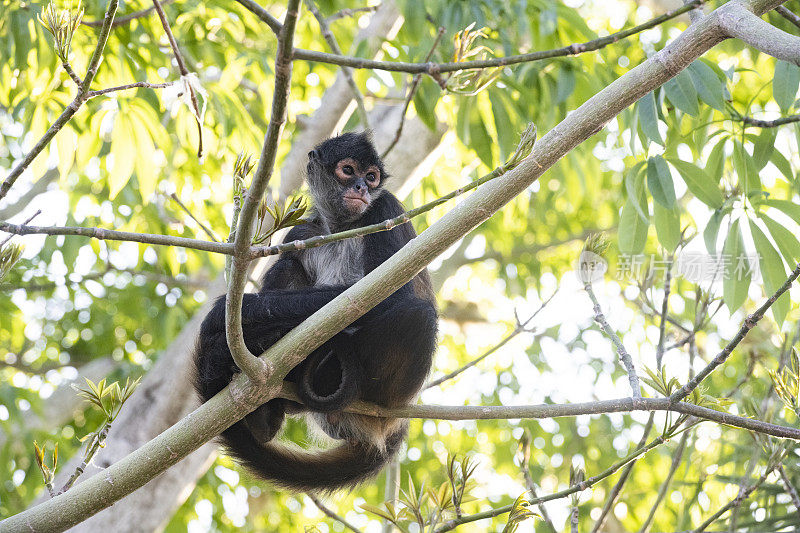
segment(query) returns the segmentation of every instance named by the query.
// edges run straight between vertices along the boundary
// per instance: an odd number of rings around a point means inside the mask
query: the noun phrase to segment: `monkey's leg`
[[[438,324],[437,312],[433,303],[412,296],[410,292],[406,292],[376,314],[366,315],[354,337],[354,346],[357,351],[357,359],[362,371],[362,398],[386,406],[394,406],[404,404],[415,396],[424,382],[431,367],[432,357],[435,350]]]
[[[297,376],[298,392],[304,404],[312,410],[327,412],[341,410],[359,396],[361,378],[360,369],[356,362],[352,347],[351,333],[346,329],[313,352],[306,359],[298,368]]]
[[[283,425],[286,409],[286,400],[279,398],[269,401],[244,417],[244,422],[251,433],[256,440],[261,443],[266,443],[273,439]]]

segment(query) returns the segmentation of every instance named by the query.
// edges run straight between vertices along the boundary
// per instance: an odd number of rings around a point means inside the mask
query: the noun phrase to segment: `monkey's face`
[[[340,136],[326,140],[309,153],[308,176],[308,184],[316,207],[328,223],[335,226],[350,225],[362,217],[372,203],[381,193],[386,174],[381,161],[367,134],[346,133]]]
[[[360,217],[368,208],[372,200],[372,195],[379,186],[381,181],[381,172],[377,165],[369,165],[364,168],[354,159],[348,157],[338,162],[334,171],[334,176],[340,185],[342,206],[344,211],[354,217]]]

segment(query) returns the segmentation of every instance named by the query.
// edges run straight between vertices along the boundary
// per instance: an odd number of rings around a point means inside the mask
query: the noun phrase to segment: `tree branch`
[[[154,9],[156,10],[171,47],[181,75],[184,78],[189,75],[189,71],[186,65],[170,26],[159,0],[152,0]],[[203,128],[200,108],[195,91],[190,83],[186,83],[194,110],[194,114],[198,130],[198,147],[197,156],[202,158],[203,152]]]
[[[351,90],[356,103],[360,121],[364,129],[369,131],[370,127],[363,96],[356,83],[352,75],[352,71],[349,67],[343,66],[341,70]],[[343,54],[325,19],[317,7],[313,0],[305,0],[306,6],[316,19],[319,25],[321,33],[326,42],[333,53],[339,56]]]
[[[556,49],[483,60],[442,63],[415,63],[379,61],[294,48],[293,55],[294,60],[306,60],[332,64],[360,69],[371,69],[435,75],[440,73],[511,65],[579,54],[597,50],[677,17],[705,3],[708,0],[694,0],[681,7],[654,18],[647,22],[629,29],[620,31],[601,38]],[[236,0],[243,6],[267,24],[276,34],[280,29],[280,23],[263,8],[252,0]]]
[[[251,247],[251,258],[264,257],[290,251],[312,248],[326,244],[382,231],[388,231],[401,224],[409,223],[411,219],[432,209],[457,196],[474,189],[487,182],[503,175],[506,171],[506,167],[500,166],[489,173],[447,194],[416,208],[409,210],[398,216],[378,223],[330,234],[312,237],[308,239],[288,242],[277,245],[257,247]]]
[[[645,533],[649,531],[656,512],[663,500],[675,474],[683,456],[688,438],[690,432],[685,432],[682,436],[678,446],[673,455],[670,469],[666,477],[662,482],[655,501],[651,507],[647,517],[639,530],[639,533]]]
[[[781,5],[774,10],[786,19],[800,29],[800,17],[785,7]]]
[[[401,118],[394,136],[390,143],[380,156],[384,160],[400,139],[405,121],[406,114],[412,100],[416,93],[423,75],[419,73],[413,76],[412,82],[405,100]],[[428,62],[432,56],[440,41],[446,29],[442,26],[438,31],[434,42],[426,56],[423,62]]]
[[[593,291],[591,281],[587,279],[584,284],[584,288],[592,301],[594,314],[594,320],[599,324],[601,328],[611,340],[615,347],[621,362],[627,374],[633,397],[636,398],[641,398],[641,388],[637,374],[630,355],[619,337],[607,321],[600,305]]]
[[[614,506],[637,461],[635,460],[626,465],[617,482],[612,489],[602,509],[599,517],[592,528],[591,533],[597,533],[602,527],[608,514]],[[651,412],[647,422],[643,430],[642,436],[636,448],[644,446],[646,442],[653,425],[655,412]]]
[[[692,533],[701,533],[705,531],[705,529],[728,511],[734,508],[738,508],[754,491],[760,487],[775,468],[775,465],[771,468],[768,468],[762,476],[752,484],[745,488],[740,490],[736,497],[713,514],[705,521],[701,525],[694,529]]]
[[[374,6],[367,6],[359,8],[343,9],[339,11],[328,17],[327,17],[326,21],[329,23],[335,21],[339,19],[348,17],[353,16],[360,13],[368,13],[373,12],[377,10],[379,6],[378,5]]]
[[[156,9],[154,7],[151,7],[123,16],[115,18],[112,24],[112,28],[125,24],[133,20],[147,16]],[[103,22],[102,20],[82,20],[80,24],[91,27],[98,27],[102,26]],[[165,5],[173,2],[175,0],[161,0],[161,4]]]
[[[0,231],[21,235],[39,234],[50,235],[74,235],[104,240],[130,241],[151,244],[182,247],[186,248],[230,255],[234,254],[234,245],[227,243],[218,243],[195,239],[157,234],[152,234],[128,232],[92,227],[51,226],[47,227],[20,225],[0,221]]]
[[[736,38],[764,53],[774,57],[800,66],[800,37],[792,35],[770,24],[754,14],[738,3],[732,3],[732,8],[719,17],[720,27],[728,36]]]
[[[791,123],[800,122],[800,113],[795,115],[791,115],[771,120],[764,120],[742,115],[739,119],[746,124],[751,126],[765,128],[772,128]]]
[[[87,98],[88,99],[113,92],[128,90],[134,88],[145,88],[156,89],[169,87],[173,83],[160,83],[138,82],[128,84],[99,90],[89,91]]]
[[[342,524],[347,529],[356,533],[361,533],[361,531],[350,523],[344,518],[326,506],[318,497],[311,493],[306,493],[306,494],[320,511],[330,518]]]
[[[225,309],[227,342],[235,363],[254,383],[264,383],[268,369],[264,362],[252,354],[245,345],[242,327],[242,305],[248,265],[253,257],[250,251],[254,233],[254,221],[258,213],[258,208],[273,172],[280,137],[286,118],[292,69],[291,51],[298,14],[299,0],[289,0],[285,20],[278,39],[278,46],[275,67],[275,82],[271,115],[258,164],[250,186],[246,191],[233,244],[234,254]]]

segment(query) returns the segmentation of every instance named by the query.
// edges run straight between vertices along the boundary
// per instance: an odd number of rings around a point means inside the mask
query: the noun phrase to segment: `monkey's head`
[[[382,193],[382,186],[387,176],[380,158],[366,133],[346,133],[320,143],[309,153],[308,174],[309,189],[317,209],[327,221],[337,224],[348,224],[360,219],[369,208],[371,203]]]

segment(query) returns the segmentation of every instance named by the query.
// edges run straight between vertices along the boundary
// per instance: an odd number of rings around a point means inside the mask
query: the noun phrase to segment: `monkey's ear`
[[[310,150],[312,151],[308,152],[309,161],[315,161],[319,159],[319,155],[317,150]]]

